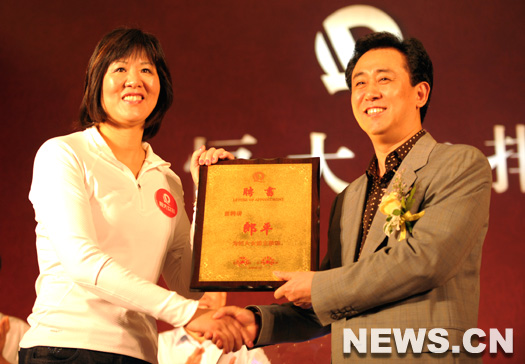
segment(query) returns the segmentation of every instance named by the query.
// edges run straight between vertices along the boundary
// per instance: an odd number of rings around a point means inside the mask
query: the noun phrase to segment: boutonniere
[[[405,240],[407,231],[411,234],[415,222],[424,215],[425,211],[413,214],[410,211],[414,201],[414,194],[416,190],[415,186],[407,192],[405,194],[406,184],[401,182],[401,173],[399,173],[393,183],[393,190],[387,195],[383,196],[379,208],[380,212],[387,216],[383,229],[386,235],[389,236],[394,232],[396,232],[398,241]]]

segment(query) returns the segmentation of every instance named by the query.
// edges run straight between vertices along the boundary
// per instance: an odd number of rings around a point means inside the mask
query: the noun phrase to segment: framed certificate
[[[319,158],[291,159],[280,158],[269,160],[265,159],[222,161],[214,165],[201,167],[196,211],[191,289],[199,291],[271,291],[285,283],[276,279],[272,271],[304,271],[317,270],[319,257]]]

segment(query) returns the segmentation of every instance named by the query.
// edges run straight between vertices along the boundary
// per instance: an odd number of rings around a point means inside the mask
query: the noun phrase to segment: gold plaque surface
[[[314,221],[313,206],[318,204],[318,196],[313,202],[313,190],[318,189],[318,171],[314,171],[316,166],[308,159],[309,163],[294,163],[220,164],[207,167],[205,179],[205,188],[199,187],[199,198],[197,212],[195,242],[195,252],[199,255],[194,261],[194,277],[191,288],[221,286],[221,289],[247,287],[252,289],[260,283],[269,289],[275,285],[267,282],[278,282],[271,272],[276,271],[308,271],[316,268],[316,256],[318,248],[318,221]]]

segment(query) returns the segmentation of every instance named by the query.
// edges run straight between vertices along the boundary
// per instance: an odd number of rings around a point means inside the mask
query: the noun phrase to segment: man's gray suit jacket
[[[378,211],[372,223],[359,260],[355,262],[355,254],[361,227],[368,178],[364,174],[348,186],[335,200],[330,217],[328,251],[319,271],[314,276],[312,287],[312,310],[304,310],[290,304],[282,305],[257,306],[262,314],[262,327],[256,345],[266,345],[281,342],[302,341],[332,332],[332,363],[379,361],[398,359],[406,363],[414,359],[420,363],[422,358],[444,362],[474,362],[480,359],[450,353],[451,348],[462,343],[463,333],[468,329],[477,327],[479,296],[479,283],[482,245],[487,231],[491,190],[491,168],[485,156],[472,146],[438,144],[428,132],[417,142],[396,171],[408,188],[416,187],[411,213],[425,211],[405,240],[399,241],[394,234],[387,237],[382,229],[387,217]],[[367,339],[368,349],[366,354],[358,354],[353,346],[350,354],[343,352],[343,329],[350,328],[357,337],[360,329],[366,329],[369,336],[372,328],[413,329],[417,335],[421,327],[427,330],[441,328],[447,330],[450,348],[446,354],[417,355],[397,353],[393,337],[391,341],[392,354],[370,354],[370,335]],[[432,343],[425,340],[423,352],[429,352],[427,345]],[[392,191],[392,182],[385,191],[385,195]]]

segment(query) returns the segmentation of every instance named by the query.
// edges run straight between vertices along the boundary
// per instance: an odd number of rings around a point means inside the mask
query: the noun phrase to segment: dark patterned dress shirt
[[[385,172],[383,176],[379,176],[379,171],[377,157],[374,156],[366,172],[368,178],[367,191],[361,229],[361,237],[356,254],[356,262],[360,255],[373,220],[385,191],[388,185],[391,181],[403,160],[415,144],[426,132],[423,128],[402,145],[388,155],[385,161]]]

